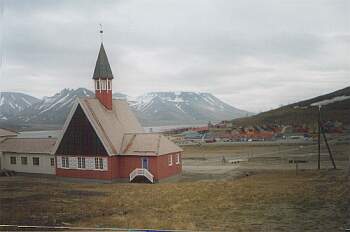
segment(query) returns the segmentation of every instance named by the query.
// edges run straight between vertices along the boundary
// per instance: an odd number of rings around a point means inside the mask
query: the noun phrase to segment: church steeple
[[[112,72],[106,53],[102,41],[101,44],[100,49],[96,63],[96,65],[94,70],[93,79],[95,83],[95,92],[96,98],[98,98],[101,103],[109,110],[113,109],[112,108],[112,79],[114,78]]]
[[[113,79],[113,76],[107,56],[102,42],[101,44],[94,72],[93,77],[94,80],[101,79]]]

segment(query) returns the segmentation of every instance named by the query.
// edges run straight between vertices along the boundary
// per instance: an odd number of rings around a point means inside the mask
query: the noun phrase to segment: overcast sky
[[[104,33],[104,43],[115,78],[112,90],[134,96],[153,91],[185,91],[210,92],[231,105],[255,112],[262,111],[345,87],[350,85],[350,13],[350,1],[332,0],[239,0],[159,0],[87,1],[72,0],[66,1],[0,0],[0,31],[1,35],[0,54],[1,58],[0,83],[0,91],[17,91],[27,93],[37,97],[50,96],[64,88],[93,87],[91,80],[100,42],[98,23],[103,23]]]

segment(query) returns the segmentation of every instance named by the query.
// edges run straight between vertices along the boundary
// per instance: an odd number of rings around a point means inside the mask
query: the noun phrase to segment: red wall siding
[[[149,170],[154,176],[156,180],[158,180],[175,175],[180,174],[182,170],[181,152],[180,155],[180,164],[176,164],[176,154],[178,153],[173,153],[173,165],[171,166],[168,165],[168,159],[169,155],[156,156],[152,156],[148,157],[149,159]],[[129,178],[129,174],[136,168],[142,168],[141,159],[143,157],[137,156],[121,156],[119,162],[119,171],[120,169],[119,176],[121,178]]]
[[[141,159],[143,157],[139,156],[120,156],[119,159],[119,177],[122,178],[129,178],[129,175],[134,169],[143,167],[142,166]],[[149,156],[149,170],[154,176],[157,171],[157,157],[153,156]]]
[[[118,156],[113,156],[111,157],[110,158],[108,163],[109,165],[109,170],[111,170],[111,178],[114,179],[120,178],[119,177],[119,164],[120,160]]]
[[[56,175],[61,177],[78,178],[96,179],[107,180],[111,180],[115,178],[118,178],[118,173],[116,168],[114,168],[118,166],[118,157],[114,156],[110,157],[107,157],[108,163],[108,169],[107,171],[87,170],[69,169],[59,168],[58,169],[56,165]]]
[[[121,178],[129,178],[130,173],[137,168],[141,168],[142,166],[141,160],[142,156],[114,156],[110,157],[107,157],[108,161],[108,171],[83,170],[71,169],[66,169],[56,168],[56,175],[62,177],[81,178],[94,179],[111,180]],[[182,170],[181,152],[180,154],[180,164],[176,164],[176,154],[178,153],[173,153],[173,165],[171,166],[168,165],[168,158],[170,154],[166,155],[158,156],[149,156],[149,170],[154,176],[156,181],[165,178],[182,173],[181,172]]]
[[[180,153],[174,153],[170,154],[164,155],[158,157],[158,171],[156,179],[161,179],[169,177],[175,175],[180,174],[182,171],[182,154]],[[168,158],[171,154],[173,158],[172,157],[173,162],[172,166],[169,166],[168,163]],[[180,163],[178,164],[176,164],[176,154],[179,154],[180,156]]]
[[[98,98],[101,103],[108,109],[111,110],[112,108],[112,91],[110,90],[96,90],[95,93],[96,98]]]

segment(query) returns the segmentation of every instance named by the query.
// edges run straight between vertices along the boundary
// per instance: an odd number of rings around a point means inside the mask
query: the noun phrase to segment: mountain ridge
[[[199,124],[208,123],[208,121],[217,121],[245,116],[252,113],[235,108],[223,102],[210,93],[180,92],[153,92],[144,94],[135,98],[130,97],[122,93],[113,93],[113,98],[127,100],[132,109],[141,122],[142,126],[161,126],[168,125]],[[1,117],[2,113],[6,111],[0,106],[0,125],[10,125],[10,127],[31,127],[34,125],[45,127],[54,127],[60,128],[63,124],[73,104],[76,97],[93,97],[95,93],[90,90],[82,88],[76,89],[64,89],[54,95],[40,99],[34,98],[26,107],[22,106],[17,108],[15,112],[9,111],[5,116]],[[0,93],[0,98],[5,103],[5,95],[8,96],[9,94]],[[24,94],[28,99],[32,96]],[[16,96],[10,98],[16,99]],[[17,96],[22,98],[22,95]]]
[[[210,93],[178,91],[176,92],[152,92],[139,96],[136,100],[137,104],[131,104],[132,107],[136,109],[136,113],[141,120],[146,124],[151,124],[148,119],[151,118],[157,120],[162,125],[168,125],[172,123],[166,119],[170,118],[179,123],[194,124],[192,123],[201,124],[206,123],[209,121],[220,121],[221,118],[226,119],[231,115],[237,118],[252,114],[253,113],[238,109],[223,102]],[[163,112],[158,112],[160,108]]]
[[[239,125],[250,125],[273,124],[282,124],[289,125],[298,124],[300,125],[305,124],[311,126],[316,126],[318,118],[318,105],[321,105],[322,108],[321,112],[322,120],[327,121],[339,121],[345,124],[350,124],[350,86],[325,94],[304,100],[261,113],[248,117],[237,119],[233,119],[232,122]]]

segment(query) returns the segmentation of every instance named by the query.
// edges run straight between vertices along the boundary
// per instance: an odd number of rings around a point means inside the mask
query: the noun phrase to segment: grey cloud
[[[93,87],[90,80],[99,45],[98,24],[103,23],[105,32],[104,41],[113,71],[117,77],[114,86],[114,91],[124,92],[130,95],[137,95],[149,91],[183,90],[212,92],[235,106],[240,106],[251,111],[259,111],[304,98],[309,97],[308,93],[317,95],[349,84],[349,28],[346,24],[349,5],[345,0],[334,1],[322,0],[300,1],[288,0],[284,1],[274,0],[263,1],[193,0],[95,1],[91,0],[83,1],[50,1],[32,0],[16,1],[4,0],[4,15],[1,24],[3,60],[0,81],[0,90],[14,90],[27,92],[36,96],[50,95],[64,87]]]

